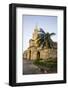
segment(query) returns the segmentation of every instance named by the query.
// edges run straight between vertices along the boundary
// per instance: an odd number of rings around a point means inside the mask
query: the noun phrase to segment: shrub
[[[41,68],[45,70],[46,69],[48,69],[50,71],[57,70],[57,59],[55,57],[54,59],[50,58],[46,60],[35,60],[33,63],[39,67],[41,70]]]

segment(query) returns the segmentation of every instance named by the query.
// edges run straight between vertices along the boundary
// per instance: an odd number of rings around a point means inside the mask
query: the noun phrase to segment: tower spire
[[[38,30],[38,24],[36,24],[35,29]]]
[[[45,27],[46,32],[47,34],[47,27]]]
[[[39,28],[38,23],[37,25],[36,23],[35,30],[37,30],[38,32]]]

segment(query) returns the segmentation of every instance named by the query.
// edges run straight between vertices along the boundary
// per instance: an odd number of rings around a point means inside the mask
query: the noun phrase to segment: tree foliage
[[[51,36],[55,35],[55,33],[47,33],[49,32],[45,33],[44,31],[41,27],[39,33],[38,31],[38,36],[36,40],[36,44],[37,43],[39,47],[44,48],[46,45],[46,48],[53,48],[53,42],[51,38]]]

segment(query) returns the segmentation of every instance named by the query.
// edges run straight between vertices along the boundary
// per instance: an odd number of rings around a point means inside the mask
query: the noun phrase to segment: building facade
[[[45,32],[43,31],[39,28],[36,26],[32,35],[32,39],[29,40],[29,48],[28,46],[27,50],[24,51],[23,55],[23,59],[30,60],[44,59],[45,60],[49,58],[57,58],[57,43],[56,42],[52,42],[52,43],[54,47],[52,48],[47,47],[45,43],[44,47],[39,46],[39,43],[38,45],[37,41],[40,35],[41,35]]]

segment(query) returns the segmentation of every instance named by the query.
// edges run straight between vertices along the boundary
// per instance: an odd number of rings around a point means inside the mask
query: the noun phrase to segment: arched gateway
[[[37,58],[39,61],[40,57],[40,52],[38,50],[37,54]]]

